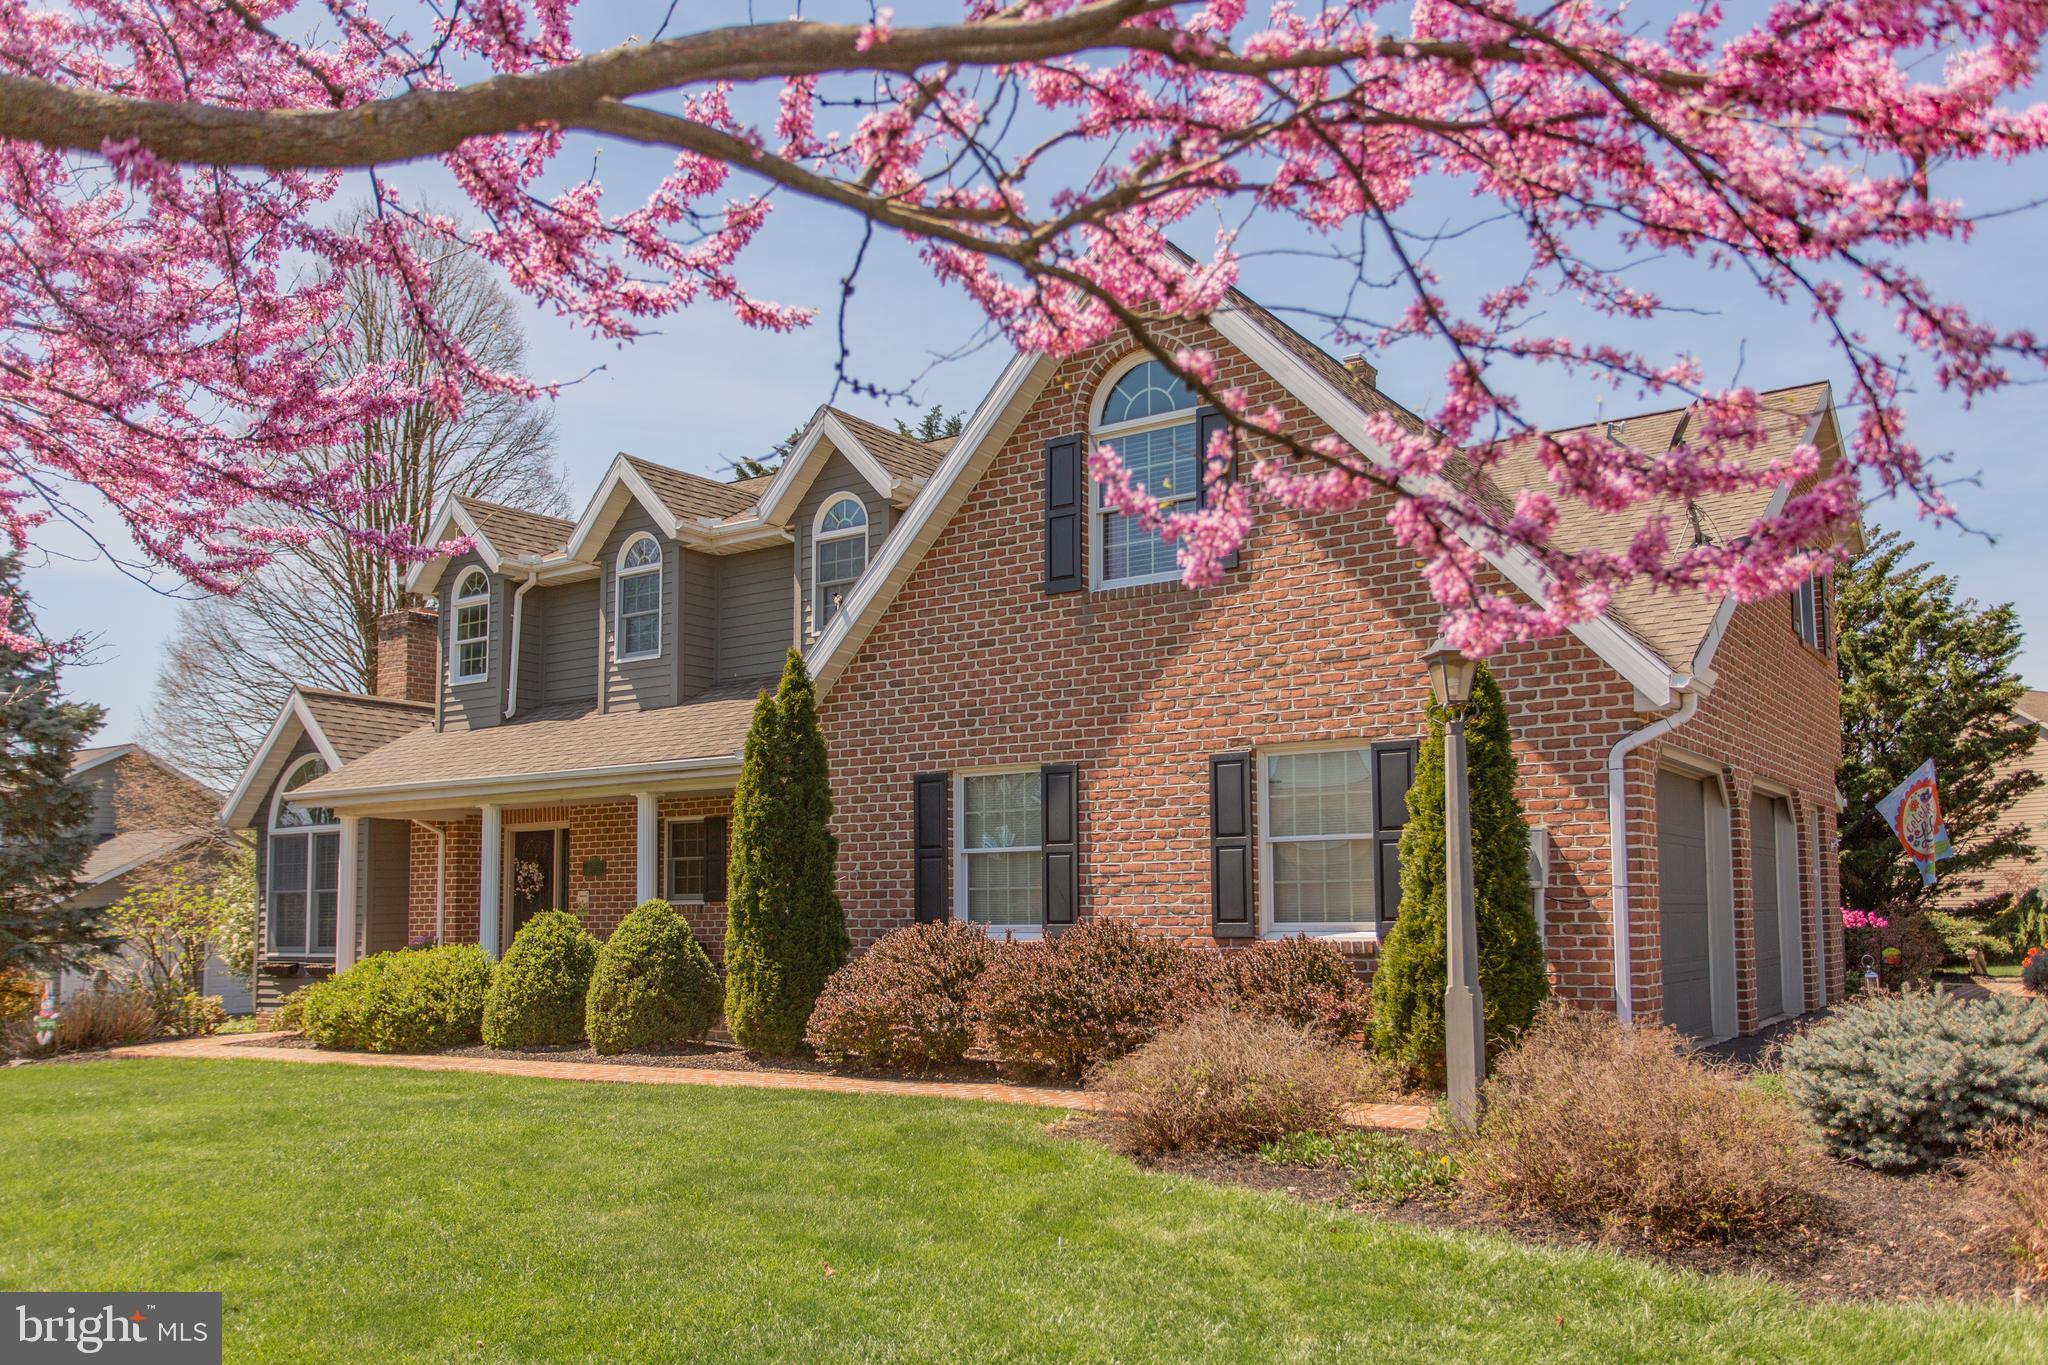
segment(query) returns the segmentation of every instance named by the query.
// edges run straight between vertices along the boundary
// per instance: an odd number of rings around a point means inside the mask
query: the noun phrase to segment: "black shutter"
[[[1075,435],[1050,440],[1045,447],[1046,510],[1045,515],[1046,572],[1045,591],[1050,594],[1077,591],[1083,586],[1082,555],[1082,523],[1086,503],[1082,453],[1083,436]]]
[[[704,821],[705,863],[703,899],[708,903],[720,903],[727,900],[728,818],[724,816],[711,816]]]
[[[1831,577],[1817,574],[1813,579],[1815,612],[1815,646],[1825,654],[1829,651],[1829,629],[1828,618]]]
[[[1198,505],[1206,507],[1208,503],[1209,485],[1207,474],[1207,454],[1213,433],[1228,426],[1221,412],[1205,406],[1198,411],[1196,450],[1198,466]],[[1230,463],[1226,476],[1227,481],[1234,482],[1237,476],[1236,461],[1236,442],[1233,436]],[[1226,558],[1223,567],[1227,570],[1238,566],[1238,551],[1232,551]]]
[[[1213,755],[1209,761],[1211,824],[1212,933],[1219,938],[1253,937],[1256,928],[1252,887],[1253,831],[1251,779],[1253,755],[1247,752]]]
[[[945,773],[917,775],[914,779],[914,871],[913,904],[915,920],[920,923],[946,920],[949,915],[950,860],[947,833],[949,778]]]
[[[1048,929],[1055,930],[1076,923],[1078,898],[1078,775],[1074,763],[1045,764],[1041,769],[1043,904],[1044,921]]]
[[[1383,923],[1390,923],[1397,917],[1401,895],[1399,841],[1407,820],[1407,794],[1413,781],[1419,746],[1411,740],[1373,744],[1371,751],[1372,782],[1374,797],[1374,873],[1377,917]]]

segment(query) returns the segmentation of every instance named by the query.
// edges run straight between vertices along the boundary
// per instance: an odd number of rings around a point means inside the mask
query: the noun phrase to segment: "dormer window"
[[[1143,359],[1118,372],[1103,393],[1091,432],[1092,443],[1112,446],[1135,480],[1169,511],[1193,508],[1200,493],[1196,394],[1156,360]],[[1103,503],[1101,485],[1090,483],[1093,506],[1092,566],[1096,587],[1172,580],[1179,576],[1174,545]]]
[[[868,550],[868,515],[862,500],[850,494],[841,494],[827,503],[819,513],[814,532],[814,630],[822,632],[839,613],[855,582],[866,569]]]
[[[481,681],[488,676],[491,597],[489,577],[481,569],[470,569],[460,578],[454,601],[453,680],[458,683]]]
[[[662,550],[653,536],[642,533],[629,541],[620,554],[617,570],[617,660],[626,661],[658,657],[661,645],[661,600]]]

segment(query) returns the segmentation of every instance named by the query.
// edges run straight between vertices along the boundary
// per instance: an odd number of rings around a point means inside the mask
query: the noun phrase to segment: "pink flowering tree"
[[[964,0],[915,25],[862,3],[811,3],[806,20],[692,28],[689,5],[646,4],[645,37],[589,54],[577,49],[575,0],[76,0],[0,2],[0,526],[21,543],[81,485],[105,495],[146,555],[208,588],[224,590],[307,526],[359,527],[361,470],[308,479],[290,454],[408,404],[456,404],[464,386],[530,393],[523,380],[483,368],[425,305],[423,250],[468,249],[496,264],[511,284],[597,338],[629,339],[680,309],[709,303],[760,329],[807,326],[817,301],[774,302],[755,292],[746,258],[777,193],[843,208],[850,233],[900,233],[1016,345],[1064,356],[1128,332],[1227,417],[1250,469],[1195,512],[1162,512],[1105,451],[1090,462],[1115,503],[1176,537],[1187,583],[1211,583],[1262,501],[1321,512],[1391,506],[1391,526],[1423,566],[1452,638],[1479,653],[1595,615],[1623,583],[1758,596],[1783,589],[1825,559],[1863,484],[1950,510],[1903,420],[1901,381],[1915,371],[1974,398],[2044,360],[2035,335],[1967,315],[1907,265],[1914,246],[1969,237],[1971,217],[1942,190],[1956,163],[2022,159],[2048,136],[2048,111],[2023,104],[2048,20],[2048,0],[1780,0],[1748,27],[1706,2],[1655,25],[1611,0],[1336,0],[1257,11],[1243,0]],[[1417,423],[1375,417],[1361,449],[1298,429],[1218,380],[1215,355],[1164,343],[1160,323],[1213,311],[1237,277],[1239,230],[1264,218],[1355,268],[1363,304],[1333,310],[1326,335],[1345,344],[1435,346],[1443,356],[1442,400]],[[1656,254],[1792,307],[1841,358],[1847,457],[1825,471],[1806,447],[1761,470],[1745,455],[1767,432],[1755,393],[1709,385],[1661,300],[1621,267]],[[1676,452],[1633,450],[1595,429],[1560,439],[1531,431],[1508,378],[1532,371],[1690,405],[1695,440]],[[433,356],[428,372],[337,371],[338,271],[369,267],[412,291]],[[1520,251],[1485,254],[1486,279],[1439,280],[1429,251],[1444,186],[1513,225]],[[1774,515],[1717,544],[1675,537],[1661,507],[1790,477],[1800,488]],[[459,184],[468,230],[390,187],[377,168],[437,158]],[[1551,533],[1572,502],[1642,522],[1625,549],[1564,551]],[[589,171],[593,141],[667,148],[673,163],[644,185],[603,184]],[[1533,442],[1543,478],[1509,497],[1487,475],[1508,441]],[[328,205],[346,175],[368,175],[381,212],[346,230]],[[1487,551],[1523,556],[1546,585],[1534,602],[1483,574]],[[1599,339],[1559,334],[1544,310],[1559,298],[1598,322]],[[246,515],[259,502],[301,514],[301,529]],[[1197,261],[1174,254],[1168,233],[1201,240]]]

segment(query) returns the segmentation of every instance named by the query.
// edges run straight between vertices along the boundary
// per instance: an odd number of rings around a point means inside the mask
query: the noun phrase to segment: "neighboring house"
[[[2048,868],[2048,691],[2027,690],[2014,708],[2018,718],[2036,727],[2037,738],[2031,752],[2000,767],[2001,775],[2013,768],[2026,767],[2043,778],[2042,784],[2019,798],[1999,816],[1999,824],[2016,823],[2025,829],[2035,849],[2031,856],[2002,859],[1962,879],[1944,879],[1942,905],[1952,909],[1978,902],[1987,896],[2003,892],[2017,896],[2041,887]]]
[[[501,949],[527,914],[561,904],[604,934],[640,898],[677,901],[714,953],[723,943],[727,815],[753,696],[796,645],[816,674],[832,765],[841,894],[857,946],[915,920],[956,916],[1024,937],[1095,915],[1119,915],[1193,943],[1306,933],[1331,938],[1368,966],[1398,906],[1398,841],[1428,687],[1422,663],[1437,612],[1377,505],[1342,515],[1302,517],[1267,507],[1222,587],[1196,594],[1178,586],[1171,549],[1098,505],[1082,464],[1089,442],[1111,439],[1150,486],[1192,492],[1208,413],[1132,345],[1060,360],[1018,355],[954,440],[923,445],[827,408],[774,477],[722,484],[622,456],[576,523],[454,499],[434,531],[473,537],[471,552],[421,566],[410,586],[442,607],[386,620],[383,700],[350,699],[407,732],[358,756],[322,751],[324,773],[277,797],[309,749],[284,717],[229,807],[232,824],[272,830],[270,924],[329,923],[335,963],[394,940],[401,868],[407,931]],[[1830,604],[1822,581],[1786,604],[1622,593],[1607,616],[1494,660],[1515,730],[1540,916],[1559,993],[1718,1039],[1818,1006],[1841,991],[1832,801],[1840,742]],[[1342,364],[1239,295],[1208,322],[1170,324],[1168,344],[1212,347],[1222,377],[1308,434],[1331,430],[1370,455],[1367,416],[1396,409],[1363,363]],[[1768,396],[1780,419],[1759,465],[1810,440],[1832,461],[1840,443],[1827,387],[1810,384]],[[1789,489],[1667,509],[1698,536],[1734,538]],[[1559,533],[1568,544],[1622,544],[1640,521],[1570,510]],[[1689,440],[1684,409],[1614,424],[1648,451]],[[1491,476],[1501,497],[1538,478],[1528,451],[1509,450]],[[1512,555],[1491,557],[1500,580],[1534,594],[1537,577]]]
[[[136,744],[82,748],[73,759],[71,777],[91,789],[94,807],[91,829],[96,842],[79,875],[79,887],[70,904],[95,908],[113,906],[134,889],[186,862],[198,876],[219,866],[212,836],[220,795]],[[208,959],[203,976],[205,993],[220,995],[230,1013],[247,1013],[251,1007],[249,983],[228,971],[217,959]],[[102,969],[62,971],[52,980],[57,1001],[78,990],[88,988]]]

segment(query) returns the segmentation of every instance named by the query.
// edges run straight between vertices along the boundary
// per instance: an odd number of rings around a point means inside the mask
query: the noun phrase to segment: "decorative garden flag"
[[[1935,862],[1954,853],[1941,815],[1933,760],[1929,759],[1887,796],[1877,802],[1878,808],[1920,871],[1925,885],[1935,884]]]

